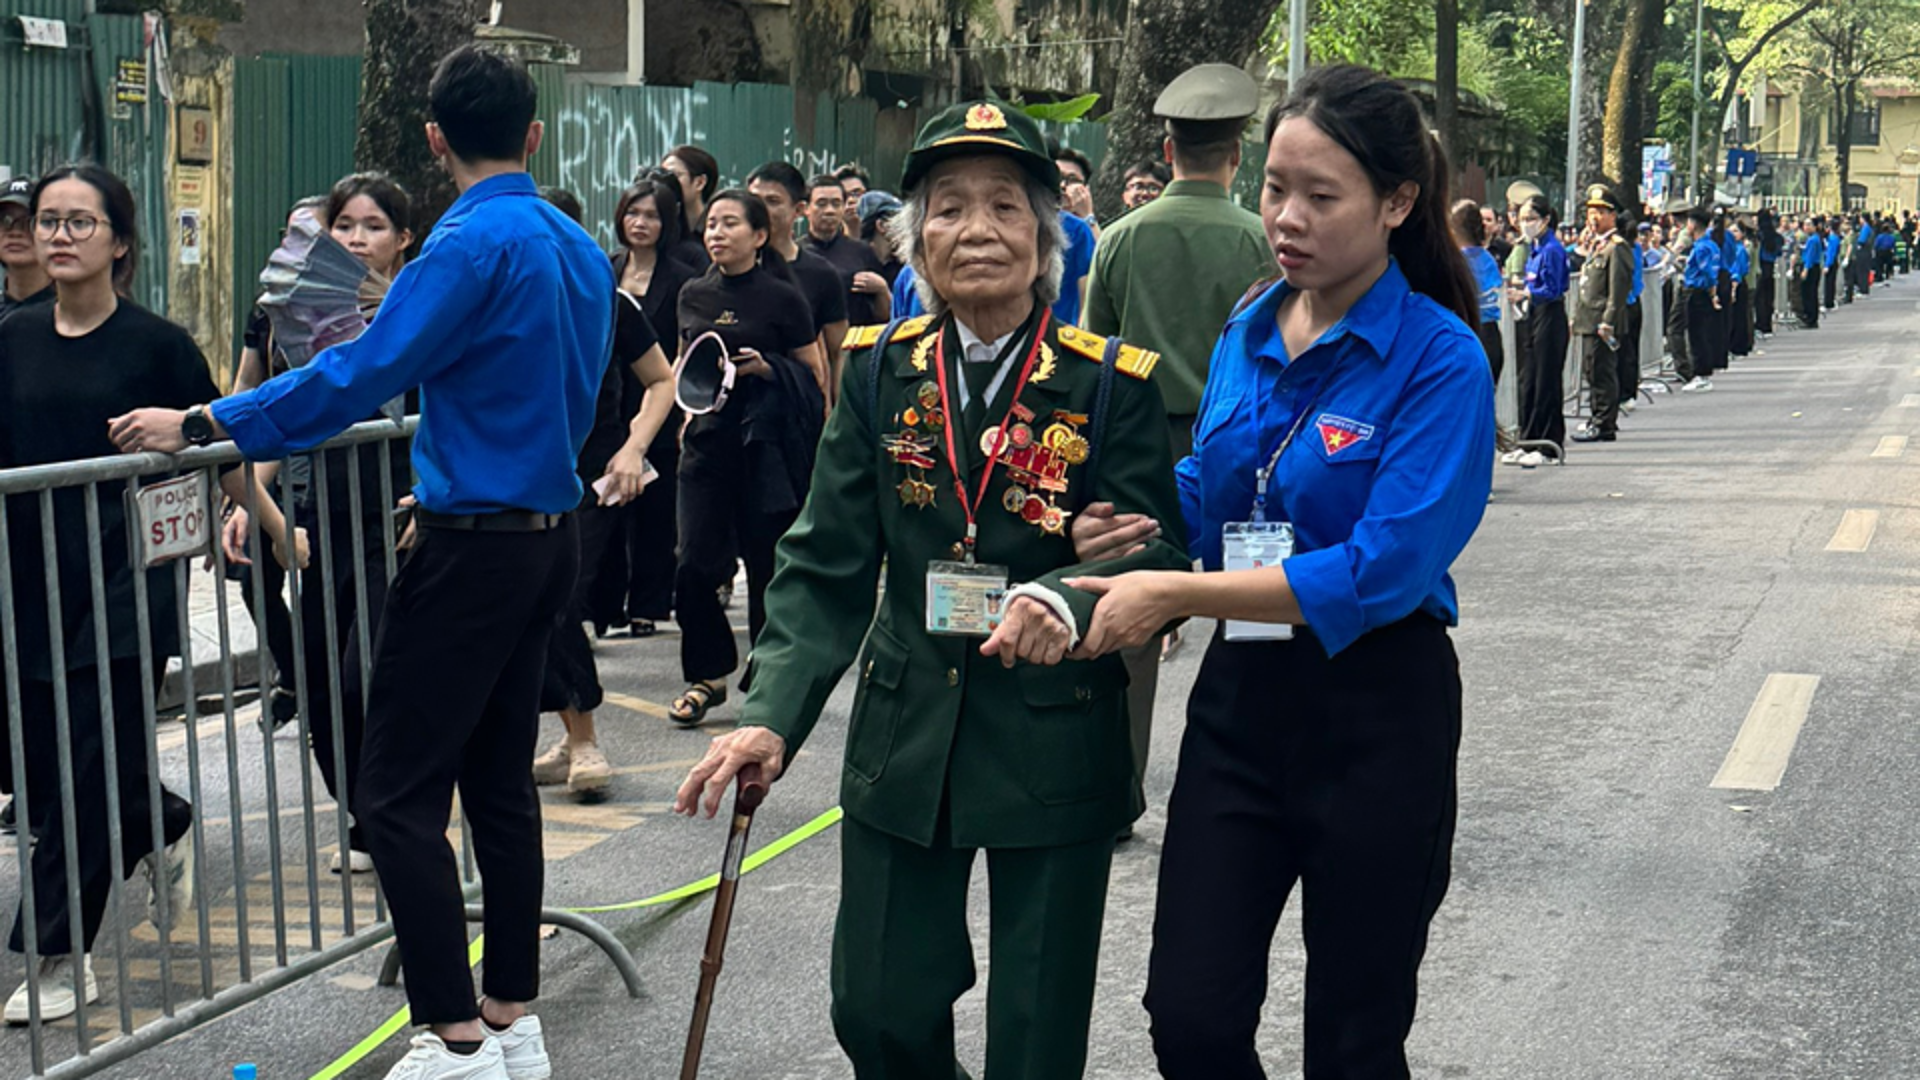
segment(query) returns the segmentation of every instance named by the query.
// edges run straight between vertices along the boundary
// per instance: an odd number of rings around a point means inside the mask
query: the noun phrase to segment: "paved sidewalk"
[[[188,615],[192,641],[191,652],[195,696],[202,699],[217,697],[222,689],[220,613],[223,602],[226,609],[226,634],[233,657],[233,677],[236,688],[256,685],[260,675],[259,646],[252,616],[246,607],[237,582],[217,582],[214,573],[202,569],[197,559],[189,572]],[[183,703],[185,687],[181,658],[170,659],[160,696],[160,708],[167,709]]]

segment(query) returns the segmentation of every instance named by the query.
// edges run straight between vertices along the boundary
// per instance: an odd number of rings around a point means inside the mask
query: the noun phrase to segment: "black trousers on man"
[[[1698,377],[1710,377],[1718,367],[1717,360],[1725,344],[1724,324],[1714,306],[1713,290],[1705,288],[1688,288],[1686,292],[1685,301],[1687,312],[1687,334],[1693,374]]]
[[[1617,382],[1617,402],[1633,401],[1639,393],[1641,356],[1641,339],[1644,323],[1644,312],[1641,302],[1635,301],[1626,306],[1625,326],[1617,340],[1616,358]]]
[[[1755,329],[1759,334],[1773,334],[1773,315],[1775,306],[1776,284],[1776,261],[1764,261],[1760,263],[1757,292],[1755,296]]]
[[[1620,389],[1619,385],[1618,352],[1596,334],[1582,334],[1579,338],[1582,372],[1590,388],[1591,427],[1600,432],[1609,434],[1616,431],[1619,412]]]
[[[1836,305],[1836,292],[1839,279],[1845,271],[1843,267],[1836,265],[1823,267],[1824,305],[1827,310],[1832,310]]]
[[[1803,268],[1800,286],[1802,323],[1808,328],[1818,328],[1821,307],[1820,300],[1820,292],[1821,266],[1811,265]]]
[[[99,690],[99,670],[90,666],[65,673],[74,802],[74,837],[79,875],[81,948],[89,952],[100,927],[115,873],[107,813],[104,729],[110,724],[114,733],[120,826],[123,848],[120,876],[129,876],[141,858],[155,850],[149,802],[156,780],[148,768],[145,716],[165,660],[146,671],[137,657],[111,660],[108,670],[111,700],[103,703]],[[69,903],[65,814],[61,804],[54,682],[24,677],[20,682],[29,820],[20,821],[22,829],[31,826],[37,838],[31,854],[38,951],[43,957],[69,954],[74,916]],[[162,786],[162,841],[169,845],[187,835],[192,823],[192,806]],[[18,906],[8,948],[24,953],[24,908]],[[181,926],[187,923],[184,913],[171,912]]]
[[[1694,375],[1691,353],[1688,345],[1686,291],[1676,279],[1670,279],[1663,283],[1666,345],[1668,353],[1672,359],[1675,374],[1682,382],[1691,381]]]
[[[569,600],[577,571],[578,544],[570,516],[545,531],[515,533],[424,526],[393,582],[377,638],[356,812],[389,902],[414,1024],[458,1023],[479,1017],[467,956],[467,932],[459,873],[446,836],[456,784],[484,885],[485,995],[519,1003],[538,996],[539,917],[544,870],[540,807],[532,776],[543,671],[555,616]]]
[[[1456,813],[1456,764],[1462,713],[1458,663],[1445,626],[1418,614],[1368,634],[1330,659],[1310,631],[1285,642],[1228,642],[1216,631],[1192,694],[1164,841],[1145,1005],[1161,1076],[1171,1080],[1261,1080],[1266,1076],[1255,1046],[1276,926],[1296,884],[1304,890],[1306,1076],[1361,1080],[1403,1080],[1410,1075],[1403,1045],[1414,1019],[1418,975],[1430,923],[1447,889]]]

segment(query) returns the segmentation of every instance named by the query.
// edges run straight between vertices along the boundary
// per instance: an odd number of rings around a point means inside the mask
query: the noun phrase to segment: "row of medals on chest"
[[[1068,490],[1068,470],[1087,461],[1092,447],[1079,429],[1089,421],[1086,415],[1056,409],[1045,424],[1038,424],[1036,412],[1016,401],[1006,424],[987,428],[980,436],[980,451],[1004,470],[1009,482],[1000,499],[1003,510],[1051,535],[1064,535],[1071,512],[1059,506],[1056,498]],[[902,505],[924,510],[937,504],[936,488],[926,478],[937,465],[934,450],[948,423],[937,382],[926,378],[914,388],[912,402],[894,417],[900,429],[883,437],[882,446],[893,460],[907,469],[907,476],[895,486]],[[1044,363],[1034,382],[1050,374],[1052,365]]]

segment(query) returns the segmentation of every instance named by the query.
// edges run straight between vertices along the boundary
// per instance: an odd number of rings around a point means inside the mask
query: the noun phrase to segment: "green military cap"
[[[1168,120],[1201,122],[1244,121],[1255,113],[1259,106],[1259,87],[1241,67],[1223,63],[1206,63],[1192,67],[1174,79],[1159,95],[1153,109],[1154,115]]]
[[[1589,208],[1598,208],[1608,210],[1617,214],[1621,211],[1622,207],[1618,198],[1605,184],[1596,183],[1586,188],[1585,206]]]
[[[983,100],[953,105],[936,114],[923,125],[907,158],[901,187],[904,192],[911,192],[935,165],[950,158],[980,154],[1000,154],[1012,158],[1050,191],[1059,188],[1059,170],[1048,152],[1045,139],[1036,122],[1018,109],[996,102]]]

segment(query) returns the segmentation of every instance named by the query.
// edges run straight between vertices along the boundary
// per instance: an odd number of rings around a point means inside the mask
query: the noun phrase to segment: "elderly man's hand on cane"
[[[758,764],[761,768],[759,780],[769,785],[783,773],[786,744],[784,739],[765,727],[748,726],[714,739],[705,757],[691,770],[675,796],[674,812],[693,817],[703,810],[706,817],[715,817],[725,792],[735,776],[748,766]]]

